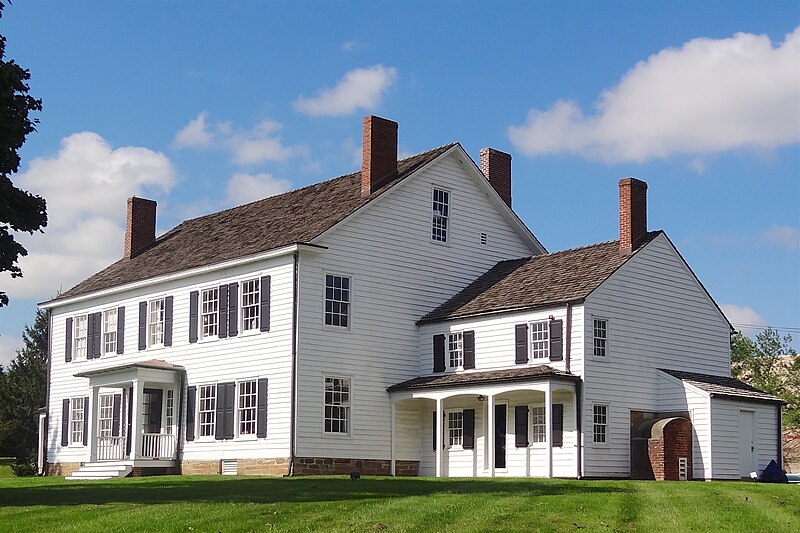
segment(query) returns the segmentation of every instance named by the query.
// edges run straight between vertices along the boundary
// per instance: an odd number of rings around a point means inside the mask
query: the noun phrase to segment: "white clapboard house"
[[[397,161],[397,123],[371,116],[364,119],[362,171],[182,223],[155,238],[156,202],[130,198],[123,258],[41,306],[50,313],[50,354],[47,404],[41,415],[41,469],[48,474],[92,478],[159,473],[320,474],[345,473],[445,476],[630,477],[663,479],[738,479],[780,457],[780,400],[730,378],[730,324],[664,232],[646,229],[646,183],[630,178],[620,181],[620,239],[549,254],[511,208],[511,155],[484,148],[477,166],[457,143]]]

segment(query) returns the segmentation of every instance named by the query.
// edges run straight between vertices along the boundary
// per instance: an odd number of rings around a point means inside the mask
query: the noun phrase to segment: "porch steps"
[[[124,462],[93,462],[83,464],[79,470],[64,478],[67,480],[104,480],[127,477],[132,471],[132,466]]]

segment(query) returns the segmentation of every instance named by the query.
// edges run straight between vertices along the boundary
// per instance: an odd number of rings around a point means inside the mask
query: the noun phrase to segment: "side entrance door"
[[[749,478],[751,472],[756,469],[755,458],[755,440],[754,436],[755,424],[755,413],[752,411],[739,411],[739,446],[740,474],[742,478]]]
[[[495,411],[495,469],[506,469],[506,444],[507,422],[507,404],[495,404]]]

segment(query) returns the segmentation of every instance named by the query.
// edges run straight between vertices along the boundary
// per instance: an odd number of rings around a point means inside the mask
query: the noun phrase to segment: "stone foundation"
[[[45,475],[52,476],[67,476],[79,470],[81,466],[81,463],[51,463],[47,462],[45,470]]]
[[[168,475],[179,475],[181,471],[176,467],[134,467],[130,475],[133,477],[155,476]]]
[[[308,475],[347,475],[356,471],[362,475],[383,476],[390,476],[391,460],[336,458],[304,457],[297,457],[295,461],[293,475],[301,476]],[[419,472],[419,461],[396,461],[395,470],[397,476],[417,476]]]
[[[288,474],[289,462],[289,458],[265,458],[263,459],[235,459],[237,462],[237,471],[239,475],[281,476]],[[183,461],[181,464],[180,473],[187,475],[210,475],[221,474],[221,460],[208,460],[196,461]]]

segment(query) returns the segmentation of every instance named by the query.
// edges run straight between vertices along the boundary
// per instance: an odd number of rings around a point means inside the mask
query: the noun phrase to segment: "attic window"
[[[433,242],[440,242],[444,243],[448,242],[449,203],[450,197],[450,192],[436,188],[434,188],[432,202],[432,223],[431,238]]]

